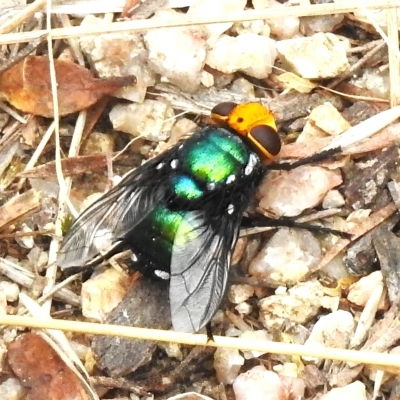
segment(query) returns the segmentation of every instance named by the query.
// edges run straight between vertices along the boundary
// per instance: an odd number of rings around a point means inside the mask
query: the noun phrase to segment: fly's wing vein
[[[57,260],[58,265],[63,268],[74,267],[82,267],[89,263],[96,256],[103,251],[107,251],[125,239],[128,234],[149,214],[162,199],[166,192],[168,171],[154,169],[158,163],[166,161],[175,156],[175,149],[171,149],[137,169],[128,173],[118,185],[108,192],[83,212],[73,224],[63,241]]]
[[[240,223],[241,215],[228,216],[221,215],[218,221],[218,232],[214,227],[213,221],[208,220],[203,211],[188,212],[188,213],[178,230],[173,245],[171,261],[170,298],[172,322],[175,330],[186,332],[196,332],[209,322],[216,312],[224,295],[229,271],[232,248],[236,242]],[[193,227],[191,232],[184,231],[188,224]]]

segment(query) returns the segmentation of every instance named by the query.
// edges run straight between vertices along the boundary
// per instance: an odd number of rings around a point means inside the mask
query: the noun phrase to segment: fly
[[[281,143],[272,113],[259,103],[239,104],[227,102],[219,104],[212,109],[211,118],[217,125],[207,125],[198,129],[191,137],[130,172],[113,189],[106,193],[79,216],[63,240],[57,261],[61,268],[85,267],[94,265],[118,251],[129,248],[135,253],[140,270],[153,276],[169,279],[169,295],[172,324],[176,331],[197,332],[210,321],[218,309],[225,292],[232,253],[237,241],[242,222],[251,225],[249,217],[243,218],[243,214],[267,169],[266,165],[272,163],[281,150]]]

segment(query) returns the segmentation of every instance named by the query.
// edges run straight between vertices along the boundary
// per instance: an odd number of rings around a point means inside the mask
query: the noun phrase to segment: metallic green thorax
[[[221,183],[226,180],[229,176],[238,173],[243,165],[248,159],[248,150],[240,140],[225,135],[215,130],[201,141],[196,143],[188,149],[186,154],[183,159],[183,165],[186,171],[196,179],[210,183]]]
[[[250,154],[249,148],[236,136],[218,128],[208,128],[205,133],[197,135],[183,144],[179,151],[176,159],[172,160],[169,166],[171,168],[169,181],[170,191],[172,198],[166,199],[164,203],[157,206],[141,224],[134,241],[141,243],[138,252],[142,249],[152,249],[152,258],[156,253],[160,263],[168,266],[173,244],[181,244],[195,236],[190,222],[185,219],[194,204],[201,204],[203,197],[211,193],[217,194],[219,190],[223,190],[242,173],[249,160]],[[179,205],[171,207],[175,198]],[[179,237],[176,236],[179,228]]]

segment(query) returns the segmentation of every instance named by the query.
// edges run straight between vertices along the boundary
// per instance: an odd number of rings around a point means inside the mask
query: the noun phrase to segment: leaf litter
[[[395,85],[389,84],[396,67],[392,50],[380,36],[375,27],[394,22],[378,20],[373,9],[343,13],[339,2],[308,6],[299,18],[296,5],[271,1],[229,2],[218,4],[204,0],[173,2],[114,2],[105,16],[98,0],[81,5],[66,1],[53,6],[58,10],[68,9],[63,16],[53,14],[52,22],[68,40],[52,42],[55,59],[49,59],[45,43],[39,40],[31,47],[14,44],[19,35],[41,32],[45,18],[44,2],[35,1],[24,15],[12,3],[5,11],[23,19],[4,22],[0,29],[5,34],[25,22],[23,31],[9,34],[3,56],[13,60],[0,75],[0,95],[22,115],[1,113],[0,158],[0,305],[3,315],[31,315],[39,319],[67,314],[69,320],[96,320],[103,323],[170,329],[167,292],[162,282],[154,282],[124,273],[130,258],[110,260],[119,279],[105,276],[106,284],[99,278],[65,280],[54,268],[55,253],[65,220],[62,202],[80,211],[124,174],[169,146],[171,131],[201,123],[215,104],[225,101],[245,102],[259,101],[273,111],[284,143],[280,161],[294,161],[339,145],[344,148],[335,160],[306,168],[307,184],[296,178],[279,194],[285,174],[269,175],[265,193],[261,192],[256,206],[278,218],[287,217],[286,207],[299,207],[298,193],[302,196],[301,218],[317,218],[320,225],[349,232],[352,239],[285,229],[254,234],[240,240],[231,271],[229,295],[214,318],[214,334],[240,338],[250,334],[253,340],[298,344],[321,349],[321,357],[313,357],[254,352],[215,350],[206,346],[161,345],[151,341],[110,337],[68,333],[57,337],[51,347],[41,334],[3,325],[0,343],[2,358],[2,398],[102,398],[211,399],[265,399],[396,398],[400,386],[397,366],[369,365],[323,360],[324,348],[351,348],[362,352],[397,353],[398,329],[397,222],[398,147],[399,125],[395,122],[400,115]],[[168,19],[172,26],[138,33],[108,31],[122,17],[133,24],[141,19],[155,26]],[[185,26],[185,18],[201,19],[210,14],[243,12],[243,20],[233,23],[221,17],[220,23]],[[58,92],[58,126],[53,124],[52,67]],[[69,32],[79,25],[94,32],[74,39]],[[326,186],[311,184],[331,174],[341,179],[330,179]],[[41,18],[33,13],[42,8]],[[274,18],[264,17],[269,9]],[[60,134],[53,139],[54,127]],[[10,368],[3,368],[6,358]]]

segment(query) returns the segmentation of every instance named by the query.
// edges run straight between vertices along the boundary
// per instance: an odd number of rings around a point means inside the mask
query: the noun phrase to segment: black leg
[[[321,233],[331,233],[344,238],[349,239],[351,238],[351,235],[345,232],[340,231],[333,229],[310,224],[297,222],[290,218],[282,217],[278,219],[269,218],[261,214],[254,214],[256,215],[245,216],[243,217],[241,226],[244,228],[267,227],[284,227],[304,229],[314,232]]]
[[[211,322],[208,322],[206,325],[207,342],[207,343],[211,341],[215,343],[212,330]]]
[[[341,147],[331,149],[327,150],[315,154],[309,157],[307,157],[291,163],[286,163],[288,162],[282,163],[272,164],[265,167],[266,170],[290,170],[298,167],[304,165],[327,160],[329,158],[340,153],[341,151]]]

